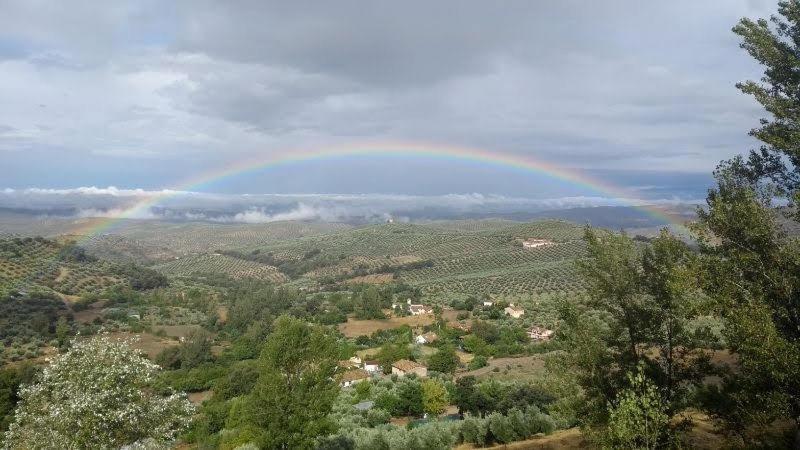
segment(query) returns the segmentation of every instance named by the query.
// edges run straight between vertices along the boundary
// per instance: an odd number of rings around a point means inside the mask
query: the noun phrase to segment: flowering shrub
[[[152,387],[159,367],[136,353],[127,342],[121,342],[103,335],[86,340],[76,340],[68,352],[55,358],[34,384],[22,387],[19,394],[21,399],[15,412],[14,420],[5,434],[3,449],[59,449],[114,448],[146,442],[153,444],[173,441],[190,423],[194,408],[182,393],[163,396],[156,393]]]

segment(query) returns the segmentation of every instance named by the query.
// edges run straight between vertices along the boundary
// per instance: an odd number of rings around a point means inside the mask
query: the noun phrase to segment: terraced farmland
[[[211,254],[191,255],[168,262],[153,267],[157,270],[168,275],[185,275],[209,273],[222,273],[236,279],[251,278],[266,280],[277,283],[285,282],[288,278],[280,272],[276,267],[231,257],[216,253]]]
[[[349,272],[354,278],[365,273],[395,273],[395,279],[419,286],[429,295],[452,293],[475,294],[516,294],[582,290],[584,286],[574,267],[574,261],[585,253],[581,227],[561,221],[544,221],[527,224],[505,223],[499,226],[483,227],[479,225],[460,227],[454,223],[417,225],[409,224],[385,224],[344,231],[311,238],[301,238],[259,247],[259,253],[273,255],[277,260],[299,261],[312,252],[335,262],[307,273],[296,283],[305,284],[321,280],[325,277],[345,277]],[[555,245],[534,249],[522,248],[522,240],[536,238],[552,241]],[[414,262],[427,262],[415,268]]]
[[[401,281],[420,287],[427,295],[480,294],[510,295],[582,290],[585,286],[575,271],[574,261],[585,253],[581,226],[555,220],[521,223],[501,220],[435,222],[420,224],[383,224],[357,227],[339,224],[288,222],[243,225],[198,223],[128,222],[113,230],[115,234],[101,235],[82,242],[90,251],[117,261],[134,261],[146,264],[169,276],[180,277],[205,273],[221,273],[237,279],[253,278],[314,288],[332,283]],[[4,258],[0,264],[0,282],[32,276],[42,285],[69,295],[101,291],[123,282],[98,263],[72,267],[62,264],[40,269],[22,259]],[[26,250],[34,260],[53,260],[58,245],[39,243]],[[524,248],[522,242],[530,239],[544,239],[554,244],[538,248]]]
[[[0,293],[15,290],[35,288],[50,290],[66,295],[80,295],[90,293],[100,293],[116,286],[127,284],[128,280],[114,274],[108,262],[100,261],[72,261],[61,256],[67,247],[55,241],[41,238],[4,237],[0,241]]]

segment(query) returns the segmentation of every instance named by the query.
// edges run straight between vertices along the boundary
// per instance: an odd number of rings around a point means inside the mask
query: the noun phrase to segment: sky
[[[759,78],[760,70],[740,48],[731,28],[741,17],[766,17],[776,9],[775,2],[750,0],[644,2],[639,0],[579,1],[346,1],[326,2],[212,1],[60,2],[0,0],[0,189],[63,189],[116,186],[122,189],[165,189],[220,167],[297,148],[322,148],[374,141],[429,142],[524,156],[576,170],[656,198],[695,198],[707,188],[716,163],[757,145],[746,133],[763,114],[753,100],[735,90],[736,81]],[[366,193],[425,195],[478,194],[544,198],[603,194],[538,175],[455,161],[361,156],[332,161],[312,162],[244,175],[204,186],[205,191],[231,194]]]

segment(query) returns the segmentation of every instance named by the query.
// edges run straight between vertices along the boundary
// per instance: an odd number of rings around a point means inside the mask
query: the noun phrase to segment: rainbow
[[[450,161],[473,162],[483,165],[515,170],[541,175],[625,201],[654,218],[683,229],[683,220],[670,215],[658,207],[645,204],[623,188],[591,177],[579,171],[562,167],[525,155],[506,153],[474,148],[414,142],[369,142],[330,147],[307,149],[296,149],[271,153],[265,157],[244,160],[220,169],[211,171],[187,180],[162,193],[139,197],[137,202],[112,217],[84,221],[82,225],[70,233],[88,239],[106,231],[119,221],[146,213],[160,201],[185,191],[201,191],[212,183],[249,173],[312,161],[336,160],[351,157],[411,157]]]

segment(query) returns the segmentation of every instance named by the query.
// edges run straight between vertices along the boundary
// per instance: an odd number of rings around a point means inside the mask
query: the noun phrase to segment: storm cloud
[[[5,169],[5,187],[57,187],[102,184],[163,188],[219,165],[285,149],[377,140],[420,140],[526,154],[559,165],[584,169],[665,170],[681,172],[709,172],[718,161],[754,146],[746,134],[761,114],[752,101],[735,90],[734,82],[758,76],[759,70],[739,48],[730,29],[741,16],[764,17],[776,7],[772,2],[738,0],[654,2],[633,1],[483,2],[478,1],[336,2],[84,2],[52,3],[6,0],[0,18],[0,159]],[[330,175],[327,191],[337,192],[336,175]],[[358,189],[372,191],[369,179]]]

